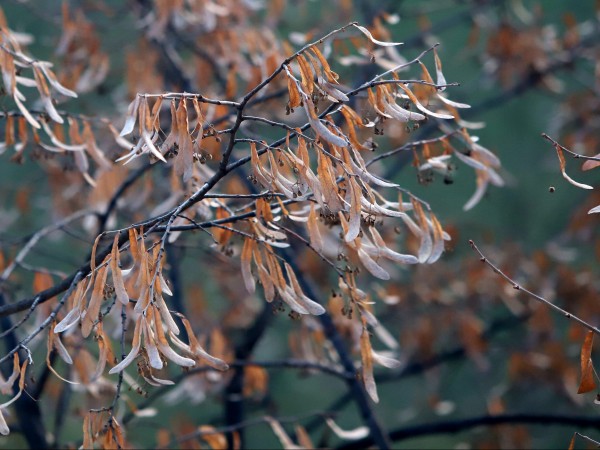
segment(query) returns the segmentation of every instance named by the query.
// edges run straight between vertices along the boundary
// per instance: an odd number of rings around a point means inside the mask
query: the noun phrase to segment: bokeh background
[[[584,336],[567,321],[515,293],[481,265],[467,243],[471,238],[484,248],[487,255],[532,290],[581,313],[592,324],[599,318],[593,304],[597,292],[596,217],[584,215],[599,196],[568,184],[562,177],[554,148],[540,136],[543,131],[579,153],[591,155],[598,153],[599,30],[597,1],[431,1],[255,1],[270,8],[272,2],[285,5],[273,31],[284,40],[292,33],[310,33],[314,38],[354,19],[368,26],[384,14],[399,18],[398,23],[385,25],[393,38],[406,44],[398,50],[409,59],[437,41],[447,81],[461,84],[452,88],[452,98],[474,106],[463,116],[469,121],[486,123],[484,128],[471,132],[500,157],[506,187],[491,187],[475,209],[462,210],[475,188],[474,173],[459,164],[451,185],[438,176],[429,184],[420,183],[410,157],[400,155],[393,163],[397,169],[394,179],[428,202],[454,238],[441,261],[432,266],[407,270],[383,289],[401,299],[398,305],[377,305],[387,329],[400,340],[403,370],[378,372],[386,381],[379,384],[381,403],[374,410],[389,430],[500,413],[598,417],[593,395],[577,396],[579,353]],[[81,7],[100,33],[102,49],[111,57],[111,70],[102,84],[70,106],[75,112],[118,118],[124,105],[114,100],[127,89],[124,73],[128,52],[139,51],[139,20],[124,1],[70,1],[72,8]],[[22,165],[11,163],[8,153],[0,157],[0,245],[8,258],[21,239],[55,218],[48,194],[51,181],[40,163],[27,158]],[[397,442],[397,448],[566,448],[576,429],[600,439],[600,420],[595,430],[560,424],[512,425],[471,428],[458,433],[427,435]],[[282,370],[269,371],[268,390],[249,402],[248,418],[269,414],[286,417],[301,417],[312,411],[326,410],[346,393],[344,384],[328,375]],[[155,446],[157,430],[219,424],[223,392],[217,392],[198,404],[179,397],[174,401],[157,400],[157,416],[133,421],[127,439],[139,446]],[[29,51],[42,59],[52,60],[60,31],[60,1],[4,1],[1,5],[12,28],[34,36]],[[78,235],[47,240],[31,255],[31,263],[69,273],[86,256],[86,242]],[[181,264],[195,263],[195,272],[184,276],[187,291],[197,290],[216,324],[223,309],[222,292],[204,272],[206,261],[190,250]],[[299,326],[284,315],[276,317],[255,353],[256,360],[279,360],[289,357],[288,334]],[[247,429],[248,448],[275,448],[281,445],[265,423]],[[567,171],[578,181],[597,186],[598,172],[581,172],[579,161],[567,158]],[[82,419],[74,413],[66,419],[62,442],[78,442]],[[348,429],[361,424],[355,408],[345,405],[335,419]],[[0,449],[24,445],[19,433],[0,439]],[[327,432],[315,425],[311,434],[316,444]],[[394,147],[394,138],[384,137],[378,151]],[[259,24],[268,14],[259,10],[253,20]],[[341,73],[350,74],[355,68],[336,67]],[[408,138],[418,139],[422,130],[414,130]],[[1,96],[0,108],[12,107]],[[52,410],[48,410],[48,424],[53,423]],[[377,290],[383,287],[373,283],[367,287]],[[25,275],[18,286],[27,285]]]

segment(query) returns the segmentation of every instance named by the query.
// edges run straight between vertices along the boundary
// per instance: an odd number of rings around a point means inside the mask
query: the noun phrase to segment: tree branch
[[[481,426],[491,426],[503,424],[515,425],[522,424],[555,425],[564,426],[600,429],[600,419],[592,417],[582,416],[556,415],[540,414],[505,414],[501,415],[487,415],[471,418],[452,421],[445,421],[429,423],[396,429],[389,434],[389,438],[394,442],[425,436],[430,436],[438,434],[452,434],[467,430]],[[339,450],[363,449],[373,444],[373,438],[369,437],[336,447]]]

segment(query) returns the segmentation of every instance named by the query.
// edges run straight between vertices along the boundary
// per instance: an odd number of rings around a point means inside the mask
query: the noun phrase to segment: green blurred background
[[[563,82],[564,92],[557,94],[535,86],[507,101],[486,106],[467,119],[486,122],[486,127],[473,133],[480,137],[480,143],[495,152],[503,162],[502,174],[508,184],[503,188],[490,187],[485,197],[474,209],[465,212],[462,208],[475,188],[475,177],[469,169],[460,165],[452,185],[444,185],[440,179],[426,187],[418,183],[413,168],[407,163],[397,175],[403,186],[429,202],[444,225],[453,224],[459,238],[452,244],[453,250],[443,257],[443,264],[460,266],[465,258],[475,258],[468,248],[468,238],[501,248],[513,242],[528,255],[545,248],[562,234],[574,211],[590,193],[570,185],[561,177],[555,152],[540,135],[544,131],[554,136],[553,119],[559,114],[562,102],[571,93],[582,89],[581,79],[594,82],[593,62],[584,62],[554,74]],[[400,23],[390,27],[394,39],[411,43],[400,51],[407,57],[415,56],[427,46],[417,36],[427,36],[427,43],[441,42],[439,51],[447,81],[460,83],[460,87],[451,88],[451,98],[476,106],[499,96],[506,89],[482,70],[486,41],[485,30],[474,46],[467,45],[473,22],[465,12],[474,7],[471,1],[418,1],[385,2],[389,11],[400,15]],[[488,352],[490,368],[482,373],[468,358],[439,367],[437,392],[455,406],[448,417],[457,418],[486,413],[486,399],[491,389],[507,388],[506,362],[510,353],[529,338],[527,326],[500,335]],[[0,162],[0,234],[4,244],[38,229],[49,216],[46,176],[34,161],[15,166],[5,154]],[[94,2],[72,2],[90,10],[89,19],[97,19],[105,50],[111,55],[111,74],[100,92],[88,94],[77,104],[81,112],[113,115],[111,97],[103,94],[123,85],[123,56],[136,34],[135,21],[122,1],[103,2],[120,12],[108,18],[92,8]],[[269,396],[276,404],[273,414],[291,416],[325,408],[345,392],[345,385],[326,375],[301,376],[289,370],[271,371]],[[430,377],[423,374],[378,386],[383,400],[376,410],[382,422],[391,428],[441,419],[429,405]],[[28,49],[41,59],[52,59],[52,52],[60,33],[60,2],[31,0],[23,2],[8,1],[1,4],[13,29],[33,34],[37,40]],[[338,3],[333,1],[289,1],[276,33],[284,38],[292,31],[313,31],[318,36],[350,20],[364,21],[364,16],[380,7],[378,1],[355,1],[355,17],[340,17]],[[152,445],[156,428],[184,420],[197,424],[208,423],[220,415],[221,393],[198,405],[157,403],[161,413],[154,418],[135,421],[129,429],[128,439],[139,445]],[[512,387],[505,399],[509,411],[516,412],[569,412],[598,414],[593,405],[580,407],[543,385],[532,384]],[[563,34],[565,13],[572,13],[578,21],[590,20],[596,13],[594,2],[522,1],[527,11],[540,10],[540,23]],[[255,355],[257,360],[285,359],[288,354],[287,331],[297,325],[282,316],[276,318]],[[398,448],[467,448],[490,431],[487,427],[455,435],[420,438],[399,443]],[[42,266],[52,260],[58,270],[71,271],[82,259],[65,250],[64,241],[46,242],[31,261]],[[567,448],[572,432],[568,427],[534,426],[530,428],[531,448]],[[248,448],[276,448],[280,445],[265,423],[247,429]],[[479,14],[492,20],[511,16],[510,2],[481,2]],[[30,193],[30,214],[23,216],[14,215],[16,194],[25,186]],[[569,173],[579,181],[596,186],[596,173],[580,173],[577,162],[567,161]],[[361,423],[353,407],[338,416],[338,422],[349,428]],[[64,437],[77,441],[80,431],[80,418],[70,417]],[[583,257],[573,263],[585,266],[588,254],[583,244],[575,242],[571,245]],[[23,444],[16,433],[9,439],[0,439],[0,448]],[[567,355],[577,362],[579,347],[565,342]],[[424,34],[421,29],[424,18],[431,24],[430,32]],[[564,322],[557,322],[559,335],[565,334]],[[216,306],[217,300],[206,300]]]

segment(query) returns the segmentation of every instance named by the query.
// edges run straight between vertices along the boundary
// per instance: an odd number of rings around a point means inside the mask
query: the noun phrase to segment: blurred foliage
[[[520,283],[594,324],[598,321],[596,268],[600,253],[595,218],[585,213],[598,203],[598,195],[571,186],[561,176],[555,150],[540,135],[544,131],[567,147],[590,156],[597,154],[600,38],[597,6],[594,2],[534,1],[400,0],[248,1],[267,5],[250,19],[258,25],[270,20],[277,38],[293,40],[293,33],[310,33],[308,42],[352,20],[370,26],[384,15],[399,17],[398,24],[387,25],[390,40],[406,42],[399,51],[409,59],[437,41],[446,79],[461,85],[452,89],[452,99],[473,105],[463,114],[466,120],[486,123],[484,128],[471,131],[501,159],[505,188],[490,187],[475,209],[462,210],[475,188],[475,175],[460,165],[449,185],[436,175],[432,183],[420,183],[410,153],[402,154],[384,165],[398,170],[392,179],[429,203],[452,238],[442,259],[432,266],[410,267],[386,284],[370,280],[363,284],[373,293],[378,318],[400,343],[400,370],[377,369],[380,403],[374,409],[387,430],[495,414],[545,414],[597,418],[593,394],[577,395],[580,351],[585,335],[582,329],[517,292],[481,263],[468,246],[469,238],[484,245],[486,255]],[[126,105],[121,99],[132,88],[126,84],[127,61],[134,53],[143,59],[152,52],[137,39],[144,23],[129,2],[145,8],[153,2],[105,1],[72,2],[96,28],[102,50],[110,56],[111,68],[103,82],[64,107],[71,113],[123,119]],[[21,165],[11,163],[5,153],[0,164],[0,244],[8,261],[27,236],[61,216],[51,205],[52,179],[39,163],[27,157]],[[207,329],[223,327],[232,304],[243,290],[238,269],[220,260],[196,242],[181,250],[179,266],[194,267],[182,274],[191,317]],[[325,411],[348,390],[337,378],[311,370],[269,369],[268,390],[246,400],[246,417],[305,417],[308,413]],[[599,439],[600,421],[593,431],[560,424],[505,424],[469,429],[453,434],[431,434],[396,443],[394,448],[566,448],[575,430]],[[202,403],[186,401],[185,395],[155,402],[157,416],[135,419],[127,429],[126,441],[137,447],[155,447],[159,430],[170,430],[171,437],[195,431],[200,424],[223,425],[224,390],[216,387]],[[34,36],[28,52],[61,67],[54,50],[61,35],[60,2],[10,1],[2,5],[11,28]],[[68,274],[82,263],[95,236],[67,228],[65,236],[44,241],[32,251],[29,264]],[[289,320],[285,314],[276,314],[252,355],[255,361],[284,360],[290,356],[290,334],[301,333],[304,322]],[[246,428],[246,448],[278,448],[282,445],[265,421]],[[61,445],[81,445],[81,421],[87,402],[75,403],[61,433]],[[314,416],[300,420],[308,429],[315,445],[342,445]],[[364,422],[348,399],[337,408],[336,422],[345,428],[355,428]],[[579,161],[567,158],[567,171],[580,182],[595,185],[596,172],[579,172]],[[302,270],[320,281],[327,281],[316,261],[307,258],[300,262]],[[0,440],[0,448],[25,446],[19,429]],[[55,421],[54,403],[40,402],[46,426],[52,431]],[[23,298],[34,276],[25,273],[11,287]],[[378,151],[386,151],[402,140],[386,134]],[[262,300],[235,314],[257,317]],[[122,154],[109,137],[100,143],[112,156]],[[58,397],[62,385],[56,378],[47,384],[51,397]],[[225,339],[238,340],[248,329],[231,327]],[[279,19],[270,19],[269,8],[283,5]],[[183,64],[193,59],[192,51],[181,45]],[[409,139],[424,139],[426,130],[412,129]],[[350,78],[356,69],[339,67],[341,78]],[[137,404],[145,400],[134,392],[125,393]],[[225,286],[213,276],[216,271],[231,284]],[[45,347],[35,351],[36,359],[43,362]],[[9,101],[1,98],[0,109],[13,108]],[[266,131],[264,139],[279,137],[276,132]],[[166,171],[156,174],[157,179],[169,177]],[[160,64],[140,70],[160,70]],[[166,79],[165,92],[173,88]]]

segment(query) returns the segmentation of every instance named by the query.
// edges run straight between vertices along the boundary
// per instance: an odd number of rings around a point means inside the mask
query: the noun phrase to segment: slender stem
[[[558,147],[575,158],[576,159],[583,159],[595,161],[600,161],[600,157],[595,157],[583,155],[575,152],[565,147],[560,144],[555,140],[545,133],[542,133],[541,136],[552,143],[555,147]]]
[[[494,272],[498,274],[506,281],[512,285],[514,289],[524,292],[539,302],[558,312],[565,317],[574,321],[596,334],[600,335],[600,329],[592,325],[571,313],[550,302],[550,301],[539,295],[523,287],[503,272],[486,257],[472,240],[468,241],[473,250],[480,256],[480,260],[491,268]]]
[[[51,324],[62,307],[73,291],[75,287],[82,277],[82,272],[77,272],[70,283],[69,287],[57,305],[50,314],[33,332],[29,333],[27,337],[24,338],[5,355],[0,360],[0,364],[10,359],[13,355],[15,353],[21,349],[26,349],[26,345],[32,340],[49,325]]]

